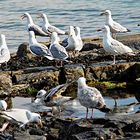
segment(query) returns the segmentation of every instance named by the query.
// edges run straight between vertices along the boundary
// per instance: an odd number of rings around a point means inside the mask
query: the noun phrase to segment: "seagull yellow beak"
[[[21,19],[24,19],[26,17],[24,13],[21,17]]]

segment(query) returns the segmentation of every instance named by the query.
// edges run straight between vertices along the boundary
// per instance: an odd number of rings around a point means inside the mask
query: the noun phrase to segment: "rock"
[[[107,65],[107,61],[106,63],[104,62],[96,64],[94,64],[90,65],[86,70],[86,73],[85,74],[87,79],[90,80],[95,80],[102,81],[107,80],[107,81],[111,80],[115,80],[119,81],[122,77],[123,74],[124,76],[123,72],[124,72],[129,69],[129,68],[135,64],[134,62],[130,63],[121,63],[113,65]],[[133,73],[132,72],[129,76],[133,77]],[[126,81],[126,77],[125,79],[122,80],[125,81]],[[120,78],[120,79],[118,78],[119,76]]]
[[[64,74],[67,82],[75,81],[78,80],[79,77],[84,77],[85,74],[84,73],[85,66],[81,64],[73,64],[71,65],[65,65],[64,68]]]
[[[4,74],[0,73],[0,95],[5,94],[10,94],[12,86],[12,83],[10,75],[6,74]]]
[[[27,54],[28,50],[27,47],[28,49],[29,44],[25,42],[26,43],[23,43],[19,46],[16,54],[17,54],[17,57],[21,58],[24,59],[22,58],[27,58]]]

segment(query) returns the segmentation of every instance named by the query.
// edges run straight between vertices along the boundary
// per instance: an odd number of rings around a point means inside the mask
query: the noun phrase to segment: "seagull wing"
[[[44,36],[50,36],[50,33],[47,33],[42,30],[39,26],[34,24],[34,25],[31,26],[27,29],[30,31],[34,31],[35,35]]]
[[[114,39],[112,39],[111,42],[111,46],[114,50],[116,52],[119,54],[133,53],[132,49],[118,41]]]
[[[64,60],[68,58],[68,56],[67,52],[65,48],[59,44],[52,44],[50,47],[50,52],[52,53],[53,57],[60,60]]]
[[[84,97],[86,101],[89,105],[90,106],[96,108],[102,108],[105,104],[105,102],[99,90],[93,87],[87,87],[82,89],[82,94],[86,96]]]
[[[118,32],[127,32],[129,30],[118,23],[114,21],[113,20],[113,24],[112,28]]]
[[[66,32],[54,26],[49,26],[48,29],[49,32],[56,32],[61,35],[64,35],[65,33]]]

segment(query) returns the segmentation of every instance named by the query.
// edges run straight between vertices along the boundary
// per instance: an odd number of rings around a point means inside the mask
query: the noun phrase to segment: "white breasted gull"
[[[112,38],[110,34],[110,30],[109,26],[105,25],[104,27],[98,30],[99,31],[103,31],[103,47],[106,52],[111,54],[114,55],[113,64],[115,64],[115,56],[117,55],[126,54],[131,55],[135,55],[132,49],[129,47],[116,40]]]
[[[32,18],[30,14],[26,12],[27,13],[24,13],[21,17],[23,20],[26,16],[27,20],[27,31],[34,31],[35,35],[40,36],[50,36],[50,33],[49,32],[45,32],[41,29],[42,28],[34,23]]]
[[[79,46],[74,50],[78,51],[78,52],[82,50],[83,46],[83,42],[81,38],[80,31],[80,27],[76,26],[74,27],[75,31],[75,34],[79,43]]]
[[[41,17],[43,19],[42,30],[47,33],[50,32],[50,33],[55,32],[59,35],[64,35],[65,33],[66,32],[60,29],[55,26],[51,25],[48,20],[47,15],[43,13],[41,13],[40,15],[39,13],[39,17]]]
[[[0,100],[0,110],[4,111],[3,110],[5,111],[7,108],[7,104],[5,100]]]
[[[84,77],[80,77],[77,82],[78,82],[78,89],[77,96],[81,105],[87,108],[86,117],[87,119],[88,117],[88,111],[89,107],[91,109],[98,109],[103,112],[109,112],[110,110],[111,109],[107,108],[103,97],[102,96],[99,90],[94,87],[91,87],[86,84],[86,79]]]
[[[12,123],[16,123],[20,126],[18,127],[24,127],[27,123],[31,123],[35,122],[36,123],[41,127],[42,127],[42,123],[40,114],[32,112],[28,110],[24,109],[13,108],[5,111],[2,111],[0,114],[0,116],[6,119]]]
[[[5,40],[5,35],[3,34],[1,34],[1,39],[2,43],[0,47],[0,64],[5,63],[6,63],[7,66],[7,63],[10,59],[10,52],[7,46],[6,39]]]
[[[102,13],[101,14],[101,15],[105,15],[106,17],[106,23],[104,23],[110,27],[110,30],[112,34],[115,33],[121,32],[122,33],[129,32],[130,30],[116,22],[112,19],[111,12],[110,10],[106,10]]]
[[[68,52],[72,52],[72,56],[75,56],[76,54],[76,50],[80,49],[79,48],[79,41],[75,33],[74,27],[72,26],[70,26],[69,29],[68,37],[66,40],[65,38],[63,42],[62,40],[62,46],[64,43],[64,46]]]
[[[48,48],[46,48],[48,47],[43,44],[39,43],[38,43],[35,37],[35,35],[33,31],[29,31],[29,46],[31,53],[37,56],[44,57],[45,57],[50,60],[53,60],[53,58]]]

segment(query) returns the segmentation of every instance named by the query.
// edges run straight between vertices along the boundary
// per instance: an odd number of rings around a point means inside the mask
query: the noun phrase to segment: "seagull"
[[[66,50],[63,46],[59,44],[58,34],[55,32],[53,32],[51,36],[51,43],[49,48],[49,52],[50,51],[52,55],[54,60],[67,61],[66,59],[68,58],[68,54]]]
[[[5,111],[2,111],[0,114],[0,116],[8,120],[9,121],[13,122],[11,123],[16,123],[18,124],[20,128],[24,128],[26,124],[31,122],[31,123],[35,122],[36,123],[41,127],[42,127],[41,117],[40,114],[31,112],[31,111],[24,109],[13,108]]]
[[[47,106],[50,107],[56,106],[59,107],[59,111],[61,111],[60,107],[65,103],[73,99],[72,97],[64,96],[62,96],[62,94],[67,88],[69,84],[63,84],[59,85],[51,89],[50,90],[48,94],[47,93],[44,89],[42,89],[39,91],[38,92],[36,96],[36,98],[34,102],[40,104],[38,103],[42,103],[42,104]]]
[[[64,41],[62,41],[62,46],[63,44],[66,46],[64,46],[68,52],[72,52],[74,57],[75,55],[77,50],[79,50],[79,41],[75,33],[74,27],[72,26],[69,27],[69,32],[68,39],[64,39]]]
[[[1,34],[1,39],[2,43],[0,47],[0,64],[5,63],[6,63],[6,67],[7,65],[7,63],[10,59],[10,52],[7,46],[6,39],[5,40],[5,35],[3,34]]]
[[[76,26],[74,27],[75,31],[75,34],[79,43],[79,45],[75,50],[79,52],[80,51],[82,50],[83,46],[83,42],[80,35],[80,27]]]
[[[51,60],[55,59],[52,57],[52,55],[49,51],[47,47],[48,46],[43,45],[45,44],[38,43],[35,37],[35,35],[33,31],[29,31],[29,44],[30,52],[35,55],[38,56],[42,57],[46,57],[47,59]]]
[[[98,30],[99,31],[103,31],[104,34],[103,39],[103,47],[105,51],[114,55],[113,64],[115,64],[115,56],[117,55],[126,54],[130,55],[134,55],[133,50],[129,47],[116,40],[112,38],[110,34],[110,30],[109,26],[105,25],[104,27]]]
[[[45,32],[40,28],[42,27],[37,26],[39,25],[34,24],[33,20],[30,14],[26,12],[27,13],[24,13],[21,17],[23,20],[26,16],[27,20],[27,30],[30,31],[34,31],[35,35],[40,36],[50,36],[50,33],[49,32]]]
[[[0,100],[0,110],[3,111],[4,109],[4,112],[7,108],[7,104],[5,100]]]
[[[49,32],[50,33],[55,32],[59,35],[65,35],[66,34],[65,31],[62,30],[50,24],[48,20],[47,15],[43,13],[42,13],[38,15],[40,16],[38,17],[41,17],[43,19],[42,30],[47,33]]]
[[[104,12],[99,15],[106,15],[106,26],[107,24],[110,28],[110,30],[113,36],[113,32],[114,33],[122,32],[120,33],[130,32],[130,30],[124,27],[118,23],[113,20],[111,15],[111,11],[109,10],[105,10]]]
[[[111,109],[107,108],[103,97],[102,96],[99,90],[94,87],[91,87],[86,84],[86,79],[83,77],[81,77],[77,80],[78,84],[78,89],[77,96],[79,101],[81,105],[87,108],[86,115],[86,120],[88,117],[88,109],[91,108],[92,110],[92,112],[94,108],[97,109],[98,109],[103,112],[109,112],[110,110]],[[93,116],[93,112],[92,113]]]

